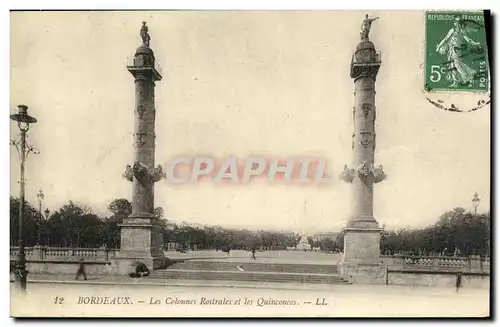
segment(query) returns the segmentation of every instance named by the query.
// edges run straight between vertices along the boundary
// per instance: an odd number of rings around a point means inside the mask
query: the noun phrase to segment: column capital
[[[352,57],[351,65],[351,69],[350,76],[355,80],[361,77],[367,77],[375,79],[378,73],[379,69],[381,65],[381,57],[380,52],[377,52],[372,42],[368,41],[360,42],[357,47],[355,52]]]

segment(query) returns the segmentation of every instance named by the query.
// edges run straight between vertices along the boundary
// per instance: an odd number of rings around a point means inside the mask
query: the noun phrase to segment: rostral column
[[[134,145],[135,161],[133,166],[127,165],[124,177],[133,184],[132,203],[132,212],[130,216],[124,219],[121,225],[121,242],[120,251],[118,256],[121,262],[122,270],[126,270],[126,261],[134,260],[144,262],[150,270],[164,267],[166,260],[163,251],[163,233],[158,220],[154,215],[154,183],[166,177],[161,166],[155,167],[155,100],[154,91],[156,82],[162,80],[161,69],[155,59],[154,53],[150,46],[150,36],[145,21],[143,23],[140,33],[143,43],[137,48],[132,62],[127,65],[128,70],[135,79],[135,110]]]
[[[369,18],[367,14],[362,24],[361,39],[352,58],[350,74],[354,81],[355,89],[354,95],[355,99],[355,104],[353,108],[353,117],[354,131],[352,137],[352,145],[353,153],[351,169],[346,165],[340,177],[344,181],[352,184],[352,212],[344,232],[344,256],[340,266],[341,275],[355,283],[380,283],[381,274],[380,263],[380,239],[381,229],[373,214],[373,185],[387,178],[381,166],[374,167],[374,155],[376,142],[375,125],[376,114],[375,95],[375,85],[377,74],[381,65],[380,53],[375,50],[375,46],[369,39],[370,26],[377,18]]]

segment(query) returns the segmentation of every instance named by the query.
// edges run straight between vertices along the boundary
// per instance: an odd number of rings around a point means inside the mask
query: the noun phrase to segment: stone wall
[[[390,267],[398,267],[400,268],[404,266],[404,262],[405,262],[404,256],[395,255],[393,256],[389,256],[381,255],[380,258],[381,264]]]
[[[377,285],[381,285],[386,284],[387,276],[387,268],[381,265],[354,265],[343,263],[339,263],[338,268],[339,272],[343,279],[349,282],[354,284]]]
[[[455,272],[432,271],[408,270],[389,270],[387,277],[387,285],[407,285],[416,286],[439,287],[456,287],[457,273]],[[462,273],[461,283],[461,287],[470,288],[483,288],[488,289],[490,286],[490,275],[485,273],[464,272],[466,273]]]
[[[99,248],[70,248],[58,247],[37,246],[33,247],[26,247],[25,249],[26,261],[48,260],[71,261],[77,261],[81,259],[99,261],[108,261],[114,258],[118,252],[118,249]],[[10,248],[10,259],[15,261],[19,252],[18,247],[12,246]]]
[[[381,264],[388,266],[390,268],[400,269],[421,270],[449,271],[478,272],[482,272],[489,273],[490,269],[490,258],[477,256],[462,257],[440,256],[423,256],[403,255],[385,256],[381,255],[380,258]]]
[[[45,260],[43,261],[30,261],[26,263],[28,274],[40,274],[63,275],[69,274],[70,275],[75,275],[79,267],[80,262],[74,261],[50,260]],[[106,275],[110,273],[108,267],[106,267],[106,262],[102,261],[85,261],[85,271],[87,275]]]

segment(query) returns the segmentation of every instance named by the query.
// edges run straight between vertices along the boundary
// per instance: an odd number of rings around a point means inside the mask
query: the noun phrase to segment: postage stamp
[[[487,52],[487,47],[484,16],[483,12],[462,12],[458,11],[438,12],[431,11],[426,13],[426,44],[425,87],[426,91],[467,91],[484,92],[489,90],[489,74]]]

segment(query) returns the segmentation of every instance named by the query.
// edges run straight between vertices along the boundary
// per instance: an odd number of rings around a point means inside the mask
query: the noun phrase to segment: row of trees
[[[39,238],[42,245],[68,247],[103,247],[118,248],[120,244],[120,224],[124,218],[130,215],[132,211],[131,203],[126,199],[120,198],[112,201],[109,205],[110,216],[104,217],[93,214],[89,206],[76,204],[71,201],[54,212],[45,220],[32,205],[26,203],[24,229],[26,246],[36,245]],[[490,255],[490,213],[475,215],[460,207],[443,214],[435,224],[421,229],[384,230],[381,237],[381,253],[386,254],[404,253],[426,255],[446,254],[465,255],[477,254],[482,255]],[[163,209],[158,207],[155,211],[155,215],[162,224],[165,243],[176,243],[200,249],[219,249],[226,245],[233,249],[248,249],[254,247],[265,249],[283,249],[296,246],[300,238],[298,234],[264,231],[255,231],[214,227],[199,228],[186,225],[168,224],[166,219],[162,219],[164,215]],[[19,198],[10,197],[10,245],[17,245],[18,229]],[[343,251],[344,236],[341,232],[334,241],[328,238],[318,241],[308,240],[311,245],[325,251]]]
[[[101,217],[93,213],[89,206],[69,202],[45,218],[29,203],[25,202],[25,217],[24,224],[25,244],[33,247],[39,240],[42,245],[65,247],[101,247],[118,248],[120,244],[120,224],[124,218],[129,216],[132,211],[131,203],[126,199],[120,198],[114,200],[108,205],[108,209],[112,214],[106,217]],[[254,247],[258,247],[266,249],[282,249],[288,246],[295,246],[298,242],[298,235],[264,231],[255,231],[210,227],[200,228],[184,225],[168,224],[166,219],[162,219],[164,215],[163,209],[159,207],[153,212],[162,225],[165,243],[176,243],[188,247],[195,246],[199,249],[219,249],[224,246],[228,246],[233,249],[248,249]],[[19,198],[10,197],[10,245],[17,245],[19,224]]]
[[[435,255],[439,254],[452,255],[484,255],[489,256],[490,252],[490,213],[476,215],[462,208],[455,208],[454,210],[444,213],[437,222],[423,229],[404,229],[396,231],[386,231],[382,234],[381,245],[381,249],[382,253],[393,254],[399,252],[418,255]]]
[[[76,204],[71,201],[54,212],[48,217],[44,217],[29,203],[25,201],[24,233],[25,245],[32,246],[38,243],[45,245],[61,247],[84,247],[95,248],[104,246],[114,248],[119,247],[120,241],[120,230],[119,223],[132,212],[131,203],[125,199],[116,199],[109,204],[108,208],[113,215],[102,217],[94,214],[89,206],[80,204]],[[19,208],[20,202],[19,198],[10,197],[10,245],[17,245],[18,241],[19,223]],[[159,218],[163,218],[163,212],[162,208],[155,208],[155,215]]]
[[[420,229],[383,230],[380,245],[381,253],[391,255],[395,254],[428,255],[432,256],[437,255],[451,255],[462,256],[475,255],[490,256],[490,213],[485,213],[476,215],[462,208],[456,208],[441,215],[437,222],[427,227]],[[327,240],[326,242],[320,243],[320,247],[330,250],[336,250],[343,251],[344,239],[344,234],[342,233],[333,241]]]
[[[298,242],[299,238],[297,234],[287,234],[278,232],[258,231],[259,232],[246,230],[217,228],[212,227],[198,228],[187,226],[175,226],[174,224],[173,228],[164,230],[164,240],[167,242],[172,242],[194,246],[199,249],[220,249],[225,246],[229,246],[232,249],[250,249],[254,247],[271,250],[284,249],[295,246]]]

